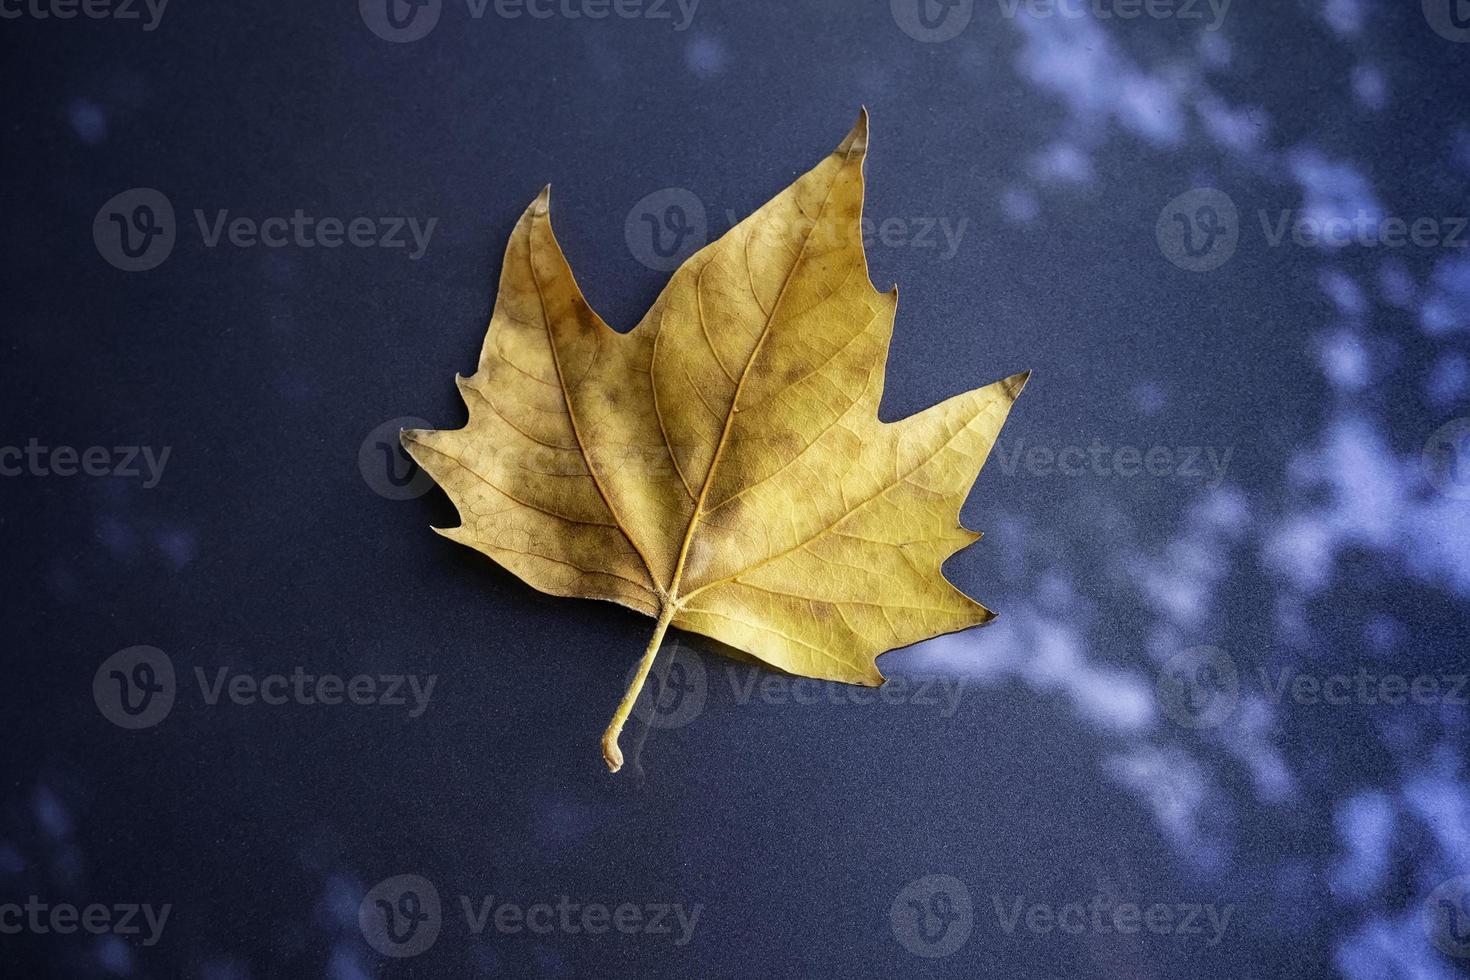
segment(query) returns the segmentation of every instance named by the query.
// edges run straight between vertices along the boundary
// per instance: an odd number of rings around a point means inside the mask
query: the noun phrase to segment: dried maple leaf
[[[657,619],[655,632],[602,742],[607,765],[620,768],[619,734],[669,625],[713,637],[793,674],[864,685],[883,683],[875,661],[885,651],[986,622],[994,615],[944,580],[941,563],[980,536],[958,525],[958,512],[1027,376],[1020,373],[890,424],[877,418],[898,291],[875,292],[868,277],[860,224],[868,118],[864,112],[848,137],[819,165],[679,268],[642,322],[627,334],[611,330],[584,300],[551,229],[546,189],[522,215],[507,247],[496,304],[475,375],[457,380],[470,414],[462,430],[405,430],[403,444],[454,500],[463,524],[439,532],[487,555],[544,593],[616,601]]]

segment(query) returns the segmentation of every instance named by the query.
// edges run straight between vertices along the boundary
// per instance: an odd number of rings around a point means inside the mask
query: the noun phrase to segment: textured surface
[[[161,477],[14,474],[15,455],[0,454],[0,575],[7,631],[1,688],[0,901],[173,903],[162,939],[0,933],[0,974],[69,978],[817,977],[1452,980],[1465,969],[1431,945],[1421,918],[1437,887],[1470,871],[1470,729],[1464,705],[1365,700],[1355,678],[1463,676],[1470,625],[1470,515],[1421,464],[1431,433],[1470,413],[1470,275],[1463,248],[1272,245],[1281,217],[1464,217],[1470,174],[1470,46],[1437,36],[1418,2],[1233,3],[1216,31],[1200,20],[1030,15],[1031,3],[976,3],[953,38],[923,43],[895,22],[893,2],[704,0],[686,31],[676,21],[472,16],[454,1],[422,41],[391,45],[365,27],[356,3],[172,3],[154,32],[124,20],[2,18],[0,447],[173,447]],[[619,331],[638,323],[670,278],[636,248],[649,197],[676,188],[702,245],[754,211],[828,153],[860,103],[874,116],[867,196],[871,281],[903,288],[879,417],[898,420],[1012,370],[1035,370],[962,513],[987,536],[946,563],[948,577],[1001,614],[992,624],[881,656],[885,688],[802,682],[714,654],[699,636],[675,633],[659,728],[628,724],[626,776],[612,780],[589,749],[650,630],[647,617],[611,603],[546,597],[477,553],[425,530],[458,523],[452,503],[393,456],[399,427],[463,423],[453,372],[473,374],[517,210],[552,182],[557,233],[590,303]],[[459,899],[554,903],[702,903],[693,936],[471,931]],[[429,706],[209,703],[194,674],[264,677],[300,668],[314,675],[438,675]],[[283,247],[206,245],[194,211],[237,217],[438,218],[429,247]],[[411,959],[388,960],[363,939],[356,913],[374,884],[407,872],[436,883],[444,916],[434,947]],[[99,257],[91,229],[105,201],[132,187],[154,187],[173,201],[178,237],[166,263],[127,274]],[[1012,910],[1097,900],[1233,908],[1224,936],[1093,929],[1035,931]],[[109,656],[140,643],[167,652],[179,683],[171,713],[152,729],[123,730],[98,713],[92,683]],[[1208,185],[1229,195],[1240,217],[1234,255],[1208,273],[1179,268],[1155,233],[1175,197]],[[1156,696],[1164,665],[1199,644],[1233,658],[1239,697],[1200,721]],[[891,924],[931,874],[966,884],[972,913],[935,932],[962,942],[944,957]],[[1350,704],[1295,699],[1292,684],[1348,676]],[[1123,450],[1166,449],[1168,466],[1134,467]]]

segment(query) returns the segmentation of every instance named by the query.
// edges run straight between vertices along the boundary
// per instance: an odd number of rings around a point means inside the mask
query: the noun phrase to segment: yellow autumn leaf
[[[1028,375],[1020,373],[889,424],[877,418],[898,291],[876,292],[868,277],[860,224],[868,124],[866,111],[846,139],[816,167],[678,269],[643,320],[627,334],[614,331],[586,303],[550,227],[548,187],[522,215],[507,246],[496,304],[475,374],[456,378],[470,416],[461,430],[405,430],[404,447],[453,499],[463,523],[438,533],[478,550],[544,593],[615,601],[657,619],[653,637],[603,739],[604,758],[614,772],[622,765],[617,740],[669,625],[718,639],[792,674],[863,685],[882,684],[875,658],[883,652],[988,621],[994,614],[944,580],[941,563],[980,536],[958,525],[958,512]]]

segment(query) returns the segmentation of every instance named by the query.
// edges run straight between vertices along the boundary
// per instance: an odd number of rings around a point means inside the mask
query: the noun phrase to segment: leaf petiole
[[[655,630],[625,695],[613,716],[603,736],[602,747],[604,758],[611,772],[618,772],[624,761],[618,742],[619,735],[644,685],[662,641],[676,611],[675,602],[665,599]]]

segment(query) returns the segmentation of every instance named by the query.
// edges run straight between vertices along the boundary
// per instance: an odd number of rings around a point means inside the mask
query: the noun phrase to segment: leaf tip
[[[475,539],[472,530],[462,523],[453,527],[439,527],[431,525],[430,529],[433,533],[450,541],[472,548],[476,547]]]
[[[1028,369],[1005,378],[1001,383],[1010,399],[1014,401],[1024,388],[1032,372]]]
[[[860,107],[859,115],[851,130],[836,151],[841,154],[850,155],[855,154],[860,156],[866,154],[869,138],[869,117],[866,107]]]
[[[551,184],[548,182],[539,193],[532,203],[530,209],[533,214],[537,216],[543,216],[549,213],[549,207],[551,188]]]

